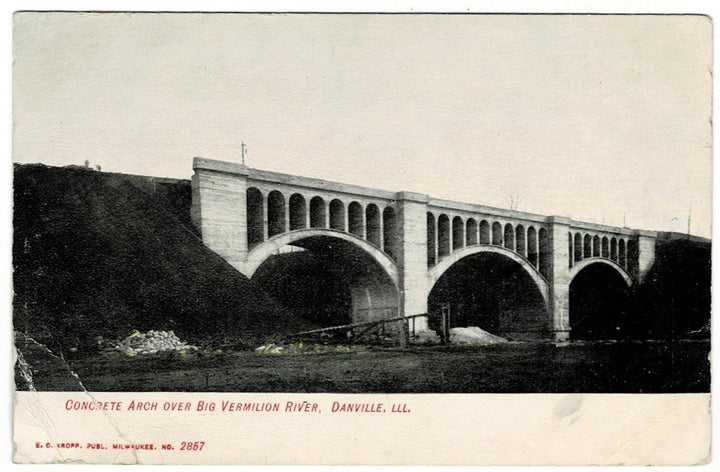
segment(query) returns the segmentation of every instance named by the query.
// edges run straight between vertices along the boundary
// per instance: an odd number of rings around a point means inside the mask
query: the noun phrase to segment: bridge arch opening
[[[372,203],[366,206],[366,238],[368,242],[380,248],[382,243],[381,238],[380,226],[381,224],[381,217],[379,208],[374,204]]]
[[[349,234],[320,229],[309,229],[281,236],[269,241],[250,254],[251,259],[257,259],[257,267],[251,271],[252,280],[259,283],[269,295],[290,312],[322,327],[391,318],[399,315],[399,292],[397,286],[397,269],[392,261],[378,249],[371,246],[366,242]]]
[[[252,247],[260,243],[264,240],[263,222],[264,206],[263,195],[257,188],[251,187],[246,190],[247,235],[248,245]]]
[[[427,221],[426,225],[427,231],[427,259],[428,267],[436,264],[436,230],[435,217],[431,212],[427,212]]]
[[[526,257],[526,240],[525,229],[523,225],[518,225],[515,230],[516,253],[517,252],[524,257]]]
[[[325,202],[322,197],[316,196],[310,200],[310,228],[326,228],[326,207]]]
[[[617,239],[614,237],[611,238],[610,247],[610,257],[612,261],[618,262],[617,243]]]
[[[330,228],[341,231],[345,231],[345,208],[343,202],[338,199],[332,199],[329,206],[330,216]]]
[[[452,221],[452,232],[453,236],[452,239],[452,243],[453,251],[464,247],[464,232],[465,232],[463,219],[459,216],[455,216]]]
[[[609,241],[607,237],[603,237],[602,239],[601,246],[601,256],[606,258],[610,258],[609,247]]]
[[[494,222],[492,226],[492,244],[494,245],[503,246],[503,230],[502,225],[498,222]]]
[[[295,193],[291,195],[289,200],[290,220],[290,230],[306,229],[307,224],[306,203],[304,198],[301,194]]]
[[[583,248],[582,237],[580,233],[575,233],[574,238],[574,263],[580,262],[583,258]]]
[[[537,268],[538,264],[538,254],[537,235],[536,231],[534,227],[530,226],[527,231],[527,243],[528,245],[527,258],[532,265]]]
[[[490,226],[487,220],[481,220],[480,227],[480,244],[490,244],[491,240],[490,231]]]
[[[472,246],[478,244],[478,225],[477,221],[473,218],[468,218],[466,225],[466,246]]]
[[[361,238],[364,238],[364,217],[363,219],[364,212],[361,204],[357,202],[353,201],[348,207],[349,232],[352,234]]]
[[[538,242],[539,246],[538,263],[538,268],[541,273],[544,277],[548,277],[549,271],[549,257],[550,253],[548,235],[546,228],[540,228],[538,232]]]
[[[592,256],[595,257],[600,257],[601,253],[600,252],[600,240],[599,236],[595,235],[592,240]]]
[[[592,257],[592,246],[591,237],[589,234],[585,234],[584,238],[583,249],[583,258],[586,259]]]
[[[571,329],[571,338],[591,340],[604,339],[621,339],[626,337],[626,332],[629,325],[628,321],[630,302],[630,293],[628,282],[617,268],[610,263],[603,263],[598,261],[587,264],[576,273],[570,283],[569,304],[569,317]]]
[[[383,249],[391,258],[395,259],[397,254],[397,225],[394,207],[387,206],[383,211]]]
[[[514,243],[514,233],[513,226],[509,223],[507,223],[504,228],[504,247],[511,250],[515,250]]]
[[[618,245],[618,253],[619,263],[623,268],[627,269],[626,251],[626,247],[624,239],[620,239]]]
[[[541,339],[546,326],[547,314],[545,300],[536,281],[530,276],[527,269],[520,264],[521,259],[514,260],[504,253],[505,249],[474,252],[458,260],[443,272],[432,287],[428,299],[428,309],[431,314],[440,314],[444,304],[450,307],[450,327],[465,327],[476,326],[488,332],[513,339]],[[436,317],[431,317],[431,328],[438,329]]]
[[[268,193],[268,238],[285,232],[285,200],[283,194],[275,190]]]
[[[449,218],[446,214],[442,214],[438,216],[438,258],[444,257],[450,254],[450,225]]]

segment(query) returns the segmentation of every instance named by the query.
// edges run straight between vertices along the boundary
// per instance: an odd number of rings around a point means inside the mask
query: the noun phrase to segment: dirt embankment
[[[311,327],[309,323],[284,309],[265,295],[261,289],[204,246],[190,219],[191,190],[189,181],[96,172],[80,168],[54,168],[41,165],[16,165],[14,169],[13,263],[14,267],[14,328],[55,350],[88,349],[105,339],[121,339],[134,330],[172,330],[190,343],[212,342],[251,346],[278,335]]]

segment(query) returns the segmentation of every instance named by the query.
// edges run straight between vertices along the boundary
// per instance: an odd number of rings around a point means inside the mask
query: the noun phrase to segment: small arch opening
[[[324,200],[318,196],[314,196],[310,201],[310,228],[326,228],[326,206]]]
[[[446,214],[441,214],[438,218],[438,254],[439,258],[449,255],[450,251],[450,225],[449,218]]]
[[[263,220],[264,208],[263,195],[257,188],[249,187],[246,192],[247,235],[248,245],[250,248],[264,241]]]
[[[455,216],[452,221],[452,233],[453,235],[452,240],[452,244],[453,250],[461,249],[464,245],[464,223],[461,217]]]
[[[494,222],[492,226],[492,244],[494,245],[503,246],[503,230],[502,225],[498,222]]]
[[[575,263],[580,262],[583,258],[583,246],[582,237],[580,233],[575,233],[574,238],[574,259]]]
[[[427,212],[427,257],[428,267],[437,264],[436,257],[436,236],[435,219],[433,213]]]
[[[343,202],[338,199],[333,199],[330,203],[329,207],[330,213],[330,228],[341,231],[346,231],[345,222],[345,208]]]
[[[514,242],[514,231],[512,225],[509,223],[507,223],[504,228],[504,247],[511,250],[515,251]]]
[[[472,218],[468,218],[466,225],[466,246],[478,245],[478,225],[476,220]]]
[[[592,257],[592,240],[590,235],[589,234],[585,234],[584,238],[583,247],[583,258],[588,258]]]
[[[285,232],[285,203],[284,196],[278,191],[271,191],[268,195],[268,236],[271,237]]]
[[[480,244],[490,244],[491,240],[490,226],[487,220],[482,220],[480,224]]]
[[[535,228],[531,226],[529,227],[527,232],[528,252],[528,260],[534,267],[538,268],[538,257],[537,234]]]
[[[397,232],[396,224],[395,211],[393,207],[386,207],[383,212],[383,249],[391,258],[395,259],[397,252],[396,243],[397,245],[396,230]]]
[[[610,257],[612,261],[618,262],[618,256],[617,239],[613,236],[610,242]]]
[[[364,238],[364,214],[362,206],[358,202],[352,201],[348,207],[349,225],[349,232],[352,234],[361,238]]]
[[[380,229],[381,225],[381,217],[379,208],[375,204],[371,203],[366,208],[366,237],[367,241],[380,248],[382,243],[381,238],[381,233]]]
[[[542,275],[547,278],[549,273],[549,243],[547,230],[544,228],[540,228],[538,232],[539,246],[539,258],[538,262],[539,266],[539,270]]]
[[[592,248],[593,254],[592,252],[593,257],[600,257],[600,240],[599,236],[595,235],[592,240]]]
[[[601,256],[605,258],[609,258],[609,241],[607,237],[603,237],[602,239],[601,248]]]
[[[306,203],[304,198],[301,194],[295,193],[289,198],[290,218],[290,230],[294,230],[305,229],[307,225]]]
[[[519,225],[515,228],[515,232],[516,252],[517,252],[525,258],[527,254],[525,229],[523,225]]]

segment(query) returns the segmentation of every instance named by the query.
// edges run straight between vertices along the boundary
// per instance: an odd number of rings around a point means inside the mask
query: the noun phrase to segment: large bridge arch
[[[245,272],[246,277],[251,278],[259,267],[271,256],[277,253],[282,247],[296,243],[303,240],[319,237],[328,237],[346,241],[353,244],[367,253],[380,265],[398,289],[400,279],[399,270],[395,262],[386,254],[375,246],[356,236],[341,231],[315,228],[290,231],[271,238],[249,251]]]
[[[387,254],[368,242],[354,235],[338,230],[315,228],[296,230],[272,237],[249,252],[245,270],[247,276],[256,280],[278,301],[291,311],[321,325],[334,325],[398,317],[400,313],[400,272],[396,264]]]
[[[572,283],[573,279],[584,269],[589,266],[595,264],[604,264],[615,270],[624,280],[629,288],[634,284],[632,278],[626,270],[620,265],[612,260],[600,258],[592,258],[590,259],[585,259],[573,265],[573,266],[569,273],[568,280],[568,285]]]
[[[486,245],[464,248],[443,259],[438,265],[430,270],[428,276],[428,312],[432,315],[437,315],[449,309],[450,315],[449,319],[450,327],[463,327],[476,326],[486,331],[512,339],[541,339],[547,331],[549,319],[549,284],[529,261],[512,250],[503,246]],[[437,317],[431,317],[431,321],[436,322]]]
[[[487,245],[469,247],[456,251],[443,259],[434,267],[428,273],[428,294],[442,275],[456,263],[465,258],[474,255],[484,253],[492,253],[504,256],[519,264],[532,279],[535,283],[546,304],[548,303],[549,295],[549,284],[536,268],[527,260],[511,250],[501,246]]]
[[[626,270],[610,259],[598,258],[584,260],[574,265],[568,274],[568,315],[571,339],[624,339],[629,335],[633,320],[630,297],[633,280]]]

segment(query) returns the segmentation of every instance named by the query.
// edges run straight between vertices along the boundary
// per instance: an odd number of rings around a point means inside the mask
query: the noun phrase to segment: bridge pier
[[[398,224],[398,249],[397,260],[401,275],[400,300],[400,315],[405,316],[427,313],[428,309],[427,248],[427,211],[428,195],[409,192],[399,192],[397,196]],[[427,318],[416,318],[414,328],[418,331],[423,331],[427,329]]]
[[[549,266],[548,270],[549,288],[548,312],[549,316],[548,323],[548,330],[554,341],[564,341],[569,339],[570,335],[569,308],[569,263],[571,255],[567,243],[571,220],[563,217],[553,216],[548,219]]]

